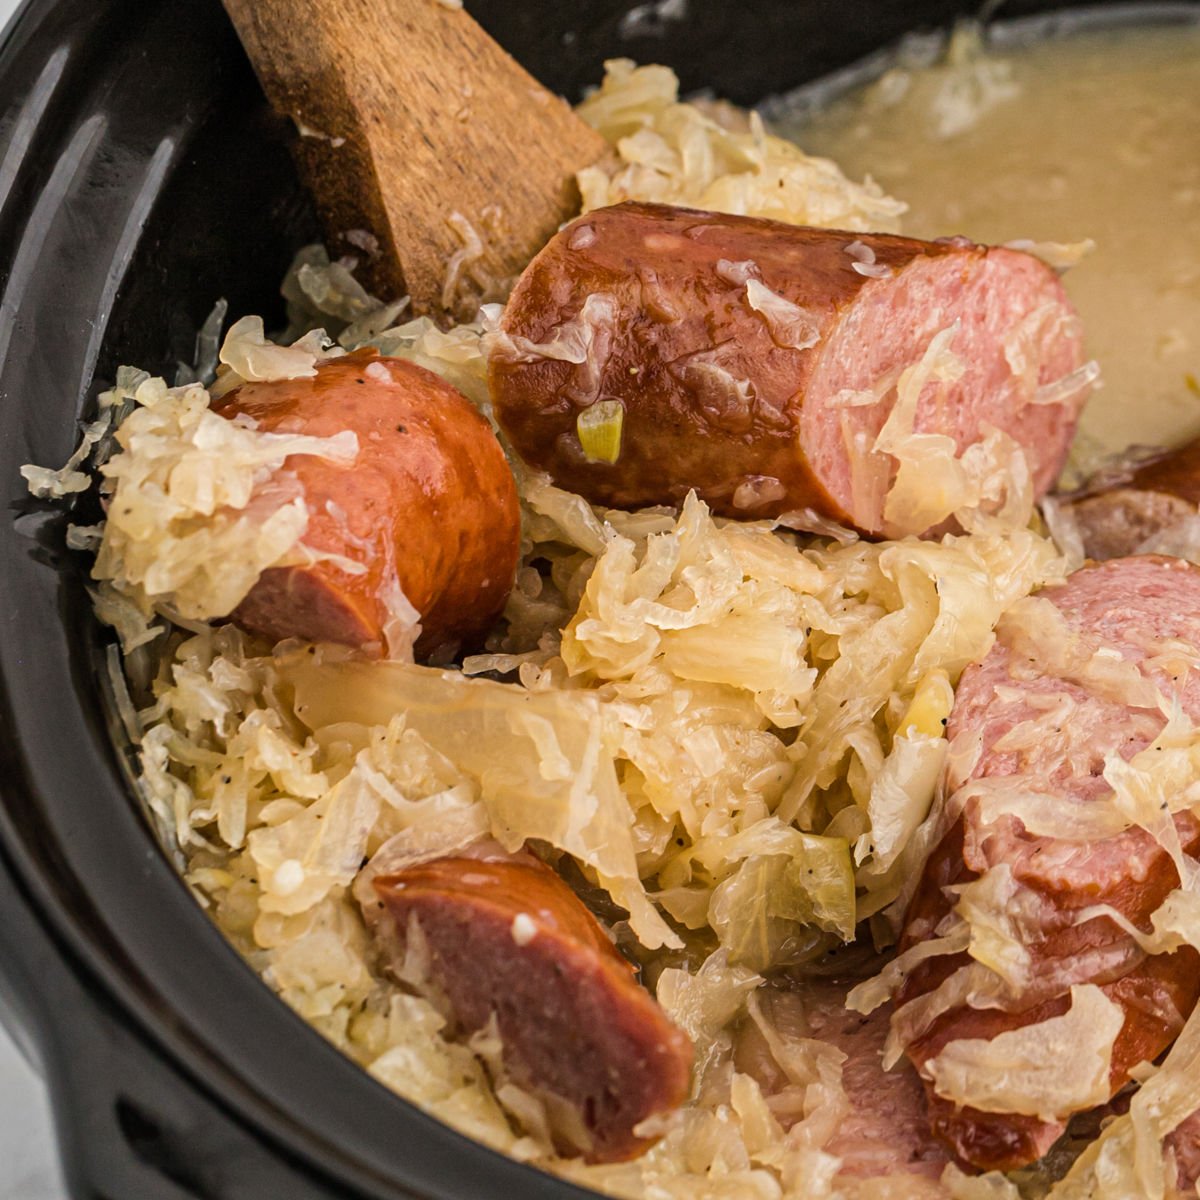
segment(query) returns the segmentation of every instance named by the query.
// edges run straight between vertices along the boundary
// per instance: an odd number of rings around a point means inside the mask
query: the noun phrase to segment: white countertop
[[[57,1160],[48,1097],[40,1080],[5,1033],[0,1029],[0,1200],[63,1200],[66,1192]],[[0,0],[6,13],[11,0]]]
[[[0,1026],[0,1200],[64,1200],[67,1194],[57,1160],[48,1098],[44,1086]],[[5,27],[18,5],[18,0],[0,0],[0,28]]]

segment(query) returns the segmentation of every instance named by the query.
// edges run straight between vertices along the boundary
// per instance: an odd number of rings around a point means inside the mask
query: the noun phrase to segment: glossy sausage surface
[[[213,406],[224,417],[250,416],[262,430],[327,437],[348,429],[358,436],[358,457],[348,467],[309,456],[291,456],[279,474],[292,476],[302,489],[311,515],[303,541],[312,550],[340,555],[366,568],[356,575],[332,561],[266,570],[234,615],[239,624],[275,640],[292,637],[362,646],[387,641],[389,617],[407,601],[420,617],[419,654],[453,653],[457,645],[481,639],[502,608],[514,578],[519,550],[520,524],[515,480],[488,422],[458,391],[436,375],[408,361],[362,350],[318,365],[314,377],[264,383],[245,382]]]
[[[872,445],[894,403],[900,372],[920,361],[939,332],[954,329],[949,348],[963,366],[961,377],[925,384],[917,406],[914,430],[947,435],[959,455],[994,425],[1023,446],[1038,493],[1046,491],[1061,468],[1087,385],[1054,404],[1040,391],[1072,375],[1083,360],[1078,320],[1054,272],[1028,254],[956,240],[934,244],[890,235],[863,235],[649,204],[629,203],[588,213],[560,231],[526,269],[509,299],[490,355],[490,384],[498,420],[521,457],[592,501],[618,507],[679,503],[691,488],[724,516],[760,518],[806,509],[873,534],[924,531],[887,527],[882,509],[896,460]],[[619,403],[624,413],[617,461],[588,461],[576,422],[592,404]]]
[[[655,1139],[635,1131],[646,1118],[678,1108],[688,1095],[693,1046],[636,979],[633,967],[614,947],[584,904],[551,869],[526,855],[517,860],[447,857],[375,879],[374,888],[391,921],[384,925],[394,954],[402,954],[414,920],[428,949],[430,979],[458,1026],[469,1033],[483,1029],[495,1017],[506,1069],[517,1084],[548,1100],[556,1143],[563,1154],[581,1154],[590,1162],[620,1161],[637,1155]]]
[[[1010,869],[1021,894],[1009,904],[1029,958],[1028,986],[1001,1009],[956,1003],[906,1046],[906,1053],[925,1079],[932,1129],[961,1160],[981,1169],[1013,1169],[1040,1158],[1064,1131],[1070,1112],[1055,1119],[958,1107],[935,1091],[927,1064],[951,1040],[985,1038],[1066,1013],[1071,984],[1094,983],[1121,1009],[1124,1021],[1112,1049],[1110,1092],[1121,1088],[1138,1062],[1152,1061],[1172,1042],[1200,996],[1200,955],[1190,948],[1148,956],[1112,918],[1083,911],[1106,904],[1140,929],[1180,881],[1173,861],[1160,842],[1138,826],[1092,841],[1038,836],[1009,814],[986,818],[977,798],[970,798],[931,857],[906,917],[902,951],[933,935],[957,897],[950,889],[1001,865]],[[1110,665],[1120,661],[1182,708],[1191,720],[1200,719],[1200,570],[1182,561],[1148,556],[1122,559],[1077,571],[1064,585],[1040,593],[1065,618],[1060,643],[1074,652],[1073,665],[1055,664],[1002,622],[995,647],[982,662],[964,671],[947,731],[953,747],[972,747],[973,764],[956,786],[1002,781],[1086,805],[1102,802],[1111,790],[1103,775],[1106,756],[1128,759],[1153,742],[1167,719],[1147,695],[1128,703]],[[927,959],[910,974],[897,998],[897,1010],[928,995],[971,959],[964,953]],[[1183,811],[1173,821],[1185,854],[1200,850],[1200,821]]]

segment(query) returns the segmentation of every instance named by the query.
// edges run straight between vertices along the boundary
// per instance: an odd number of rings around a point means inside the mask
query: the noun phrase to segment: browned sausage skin
[[[650,204],[628,203],[588,213],[560,231],[526,269],[510,298],[490,358],[490,384],[498,420],[521,457],[590,500],[619,507],[679,503],[692,487],[721,515],[756,519],[807,508],[871,534],[896,535],[924,530],[886,527],[882,511],[895,460],[872,447],[894,402],[899,373],[922,359],[935,336],[959,323],[949,347],[963,365],[962,377],[925,385],[917,408],[914,431],[946,433],[961,453],[991,425],[1023,445],[1038,494],[1046,491],[1062,466],[1087,382],[1060,403],[1045,403],[1046,389],[1079,369],[1082,357],[1079,323],[1053,271],[1027,254],[957,241],[930,243],[886,235],[862,235]],[[612,463],[586,460],[576,429],[579,412],[599,401],[616,401],[625,409],[619,455]]]
[[[1023,933],[1030,964],[1026,991],[1003,1008],[975,1008],[956,1002],[904,1048],[926,1081],[931,1128],[961,1160],[981,1169],[1013,1169],[1040,1158],[1064,1131],[1069,1112],[1057,1120],[957,1106],[936,1092],[927,1064],[952,1040],[994,1036],[1060,1015],[1068,1009],[1070,983],[1093,982],[1119,1007],[1124,1019],[1112,1050],[1109,1087],[1115,1094],[1138,1063],[1153,1060],[1172,1042],[1200,995],[1200,955],[1190,948],[1148,956],[1113,919],[1083,911],[1105,904],[1141,929],[1180,880],[1171,857],[1158,841],[1138,826],[1096,841],[1070,841],[1032,834],[1010,814],[987,820],[971,798],[932,855],[907,914],[901,951],[930,936],[951,910],[955,888],[1005,864],[1037,919]],[[1101,800],[1110,788],[1102,774],[1106,754],[1128,759],[1153,741],[1167,719],[1156,707],[1123,703],[1105,688],[1033,660],[1002,624],[996,646],[982,662],[963,672],[948,729],[950,739],[978,740],[979,754],[960,786],[976,781],[1016,780],[1086,805]],[[1078,570],[1065,585],[1040,593],[1066,618],[1066,637],[1111,658],[1115,652],[1168,697],[1176,696],[1190,719],[1200,719],[1200,673],[1181,664],[1179,643],[1200,648],[1200,570],[1178,560],[1140,556]],[[926,960],[913,969],[897,997],[897,1020],[907,1004],[927,996],[971,960],[965,952]],[[1200,849],[1200,823],[1188,812],[1173,818],[1185,854]],[[1175,663],[1156,658],[1156,647],[1170,645]],[[1036,736],[1013,736],[1024,727]]]
[[[1176,449],[1160,453],[1142,461],[1117,479],[1110,476],[1071,498],[1070,503],[1087,557],[1102,560],[1137,553],[1145,543],[1177,527],[1186,536],[1196,523],[1200,502],[1200,439]]]
[[[309,456],[291,456],[282,467],[303,489],[310,516],[304,542],[310,549],[348,558],[366,569],[354,575],[332,561],[266,570],[233,616],[240,624],[273,640],[294,637],[360,646],[386,642],[390,618],[407,603],[421,619],[417,653],[453,652],[458,643],[478,640],[498,615],[510,590],[519,554],[520,525],[515,481],[487,420],[459,393],[436,375],[406,360],[382,357],[369,348],[317,365],[315,377],[265,383],[244,382],[213,406],[224,417],[248,416],[263,430],[329,436],[348,429],[359,437],[357,459],[347,467]]]
[[[1138,954],[1130,939],[1110,920],[1101,917],[1072,927],[1073,910],[1107,903],[1141,928],[1179,879],[1165,851],[1149,857],[1150,884],[1143,890],[1133,887],[1064,892],[1026,881],[1060,911],[1062,923],[1031,949],[1034,970],[1048,972],[1085,955],[1102,964],[1107,957],[1120,965],[1092,977],[1104,993],[1124,1010],[1125,1021],[1113,1049],[1109,1086],[1114,1094],[1128,1081],[1131,1068],[1154,1059],[1173,1042],[1182,1022],[1200,998],[1200,956],[1189,948],[1147,958]],[[982,1170],[1012,1170],[1041,1158],[1066,1130],[1066,1120],[1050,1121],[1022,1114],[994,1114],[957,1106],[936,1094],[926,1076],[926,1092],[930,1129],[961,1161]],[[955,1007],[908,1047],[908,1057],[919,1066],[929,1062],[950,1040],[988,1037],[1064,1014],[1070,999],[1063,993],[1012,1012]],[[922,963],[910,976],[897,999],[899,1005],[933,991],[949,974],[971,962],[964,953]],[[963,863],[961,822],[935,852],[929,869],[954,883],[965,883],[979,876]],[[936,922],[950,909],[944,897],[924,892],[920,915]],[[1183,842],[1186,852],[1194,854],[1200,846],[1200,831],[1189,821],[1190,836]]]
[[[530,856],[511,858],[446,857],[375,879],[374,888],[390,919],[381,926],[395,956],[402,954],[414,920],[428,950],[428,968],[433,994],[443,997],[450,1016],[466,1033],[481,1030],[495,1017],[506,1069],[516,1083],[547,1100],[559,1152],[595,1162],[621,1161],[636,1156],[656,1139],[636,1130],[649,1117],[675,1109],[688,1097],[692,1044],[636,980],[633,966],[616,950],[587,908],[554,872]]]

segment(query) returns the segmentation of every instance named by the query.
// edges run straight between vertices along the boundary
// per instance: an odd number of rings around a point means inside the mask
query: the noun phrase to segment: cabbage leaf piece
[[[760,827],[773,826],[776,836],[764,841],[764,850],[742,860],[736,871],[713,891],[708,910],[709,921],[729,955],[729,962],[762,971],[784,963],[789,945],[803,940],[809,926],[835,933],[848,942],[853,936],[856,916],[854,875],[847,840],[806,834],[769,820],[759,823]],[[748,837],[754,830],[738,836],[739,843]]]
[[[345,722],[367,726],[385,725],[395,713],[405,713],[406,725],[477,781],[497,840],[513,851],[530,839],[544,840],[591,869],[616,902],[629,910],[631,928],[646,947],[679,947],[682,943],[648,899],[638,874],[632,835],[632,814],[619,786],[613,755],[620,739],[616,720],[596,697],[583,692],[530,692],[520,686],[464,677],[457,673],[395,662],[314,662],[303,656],[281,666],[281,677],[294,686],[296,713],[313,730]]]
[[[1071,1006],[1065,1014],[987,1038],[951,1040],[927,1065],[938,1095],[959,1105],[989,1112],[1024,1114],[1051,1122],[1108,1101],[1112,1046],[1124,1020],[1122,1012],[1097,985],[1088,984],[1071,987]]]

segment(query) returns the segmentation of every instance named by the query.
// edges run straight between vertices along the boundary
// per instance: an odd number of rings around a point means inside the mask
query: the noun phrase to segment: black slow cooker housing
[[[217,0],[29,0],[0,48],[0,491],[7,507],[0,521],[0,1014],[49,1082],[69,1186],[75,1196],[103,1200],[327,1200],[332,1197],[564,1200],[591,1195],[477,1146],[391,1094],[328,1045],[259,983],[197,906],[154,839],[129,786],[132,757],[116,722],[103,658],[110,637],[91,616],[83,557],[65,550],[63,513],[29,498],[17,470],[24,462],[57,465],[67,458],[97,393],[125,362],[169,374],[192,354],[196,329],[220,295],[233,312],[281,316],[277,285],[295,249],[319,235],[312,209],[291,168],[283,125],[270,114]],[[684,8],[612,0],[467,0],[470,12],[535,75],[570,98],[598,79],[606,57],[670,63],[687,91],[705,88],[747,105],[853,63],[916,28],[936,28],[979,8],[973,0],[691,0]],[[1110,6],[1109,20],[1196,18],[1194,4]],[[1005,20],[1073,7],[1016,0],[998,7]]]

